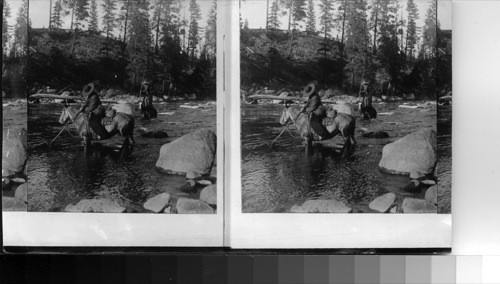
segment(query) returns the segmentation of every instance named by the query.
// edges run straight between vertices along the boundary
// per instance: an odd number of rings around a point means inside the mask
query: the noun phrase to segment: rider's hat
[[[312,83],[308,85],[304,88],[303,93],[304,96],[308,97],[315,92],[316,86],[314,83]]]
[[[92,83],[88,83],[90,84],[85,85],[82,90],[82,94],[84,97],[88,97],[94,90],[94,84]]]

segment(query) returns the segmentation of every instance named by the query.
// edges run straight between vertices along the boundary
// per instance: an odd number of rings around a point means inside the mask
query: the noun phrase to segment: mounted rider
[[[99,140],[104,139],[109,135],[107,131],[102,124],[102,119],[106,116],[106,111],[100,99],[98,94],[95,90],[95,87],[93,83],[88,83],[90,84],[85,85],[82,91],[82,96],[87,97],[85,102],[80,111],[86,114],[88,118],[90,127],[93,132],[97,135]]]
[[[309,115],[310,119],[310,124],[312,128],[320,137],[324,137],[328,136],[327,130],[325,128],[322,123],[323,119],[327,116],[327,112],[322,103],[319,95],[316,91],[316,84],[312,83],[305,87],[303,91],[303,96],[308,98],[307,102],[301,110],[301,113],[305,113]]]

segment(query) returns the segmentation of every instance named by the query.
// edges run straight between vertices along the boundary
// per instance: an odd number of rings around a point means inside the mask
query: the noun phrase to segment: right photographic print
[[[240,3],[241,161],[242,213],[412,213],[451,214],[451,171],[452,63],[451,1],[406,0],[247,0]]]

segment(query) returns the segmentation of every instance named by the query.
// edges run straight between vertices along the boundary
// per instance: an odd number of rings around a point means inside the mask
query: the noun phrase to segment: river
[[[383,146],[413,132],[423,129],[437,130],[437,105],[428,103],[424,108],[411,109],[398,107],[404,102],[373,104],[379,113],[389,113],[370,121],[357,118],[355,136],[358,143],[352,156],[345,158],[341,158],[340,151],[343,141],[339,135],[330,141],[321,142],[311,154],[306,154],[300,138],[295,138],[285,132],[273,147],[268,145],[284,128],[278,123],[284,105],[269,104],[263,105],[242,105],[242,127],[241,131],[242,147],[242,208],[244,213],[269,213],[288,212],[293,205],[300,204],[309,199],[336,199],[344,202],[357,213],[375,213],[367,206],[373,199],[388,192],[395,192],[398,197],[396,201],[400,209],[402,201],[405,197],[423,198],[424,192],[409,193],[401,189],[409,182],[409,177],[382,173],[378,168]],[[444,181],[451,183],[451,136],[439,133],[438,138],[439,164]],[[443,213],[450,213],[451,187],[440,189],[438,212]],[[391,137],[386,139],[364,138],[360,136],[366,131],[386,131]],[[441,112],[441,128],[447,124],[451,130],[451,119],[446,119],[451,112]],[[421,104],[425,102],[408,102],[409,105]]]
[[[160,103],[154,105],[159,113],[158,118],[150,121],[135,116],[135,144],[131,154],[126,157],[120,155],[121,138],[116,136],[97,145],[88,153],[84,153],[79,137],[72,137],[66,130],[51,146],[47,145],[63,127],[57,122],[62,109],[61,104],[30,104],[28,119],[28,160],[27,164],[28,180],[28,211],[63,211],[68,204],[74,204],[83,199],[101,197],[115,200],[129,212],[147,212],[142,206],[147,199],[160,193],[169,192],[173,201],[181,197],[198,198],[200,192],[186,192],[181,189],[186,182],[185,176],[161,174],[155,167],[161,146],[195,130],[202,128],[216,130],[216,111],[215,102],[196,102],[209,107],[197,109],[180,108],[180,103]],[[140,135],[146,131],[162,131],[168,134],[169,138],[145,138]],[[211,177],[216,178],[216,165],[212,171]],[[72,129],[71,133],[76,136],[76,130]]]

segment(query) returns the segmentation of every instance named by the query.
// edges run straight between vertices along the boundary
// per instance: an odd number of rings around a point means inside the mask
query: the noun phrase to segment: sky
[[[249,28],[265,28],[266,17],[267,1],[265,0],[244,0],[241,4],[241,16],[243,20],[248,20]],[[438,0],[438,16],[442,29],[451,29],[451,0]],[[419,14],[420,18],[417,22],[417,26],[424,26],[425,16],[431,0],[414,0],[419,10]],[[316,26],[319,27],[319,0],[314,0],[315,4],[316,19],[317,21]],[[288,16],[280,17],[281,27],[283,29],[288,28]],[[401,1],[405,10],[406,8],[406,0],[401,0]],[[406,10],[402,16],[406,17]]]
[[[49,0],[30,0],[29,5],[29,17],[31,21],[34,28],[47,28],[49,24]],[[202,19],[199,21],[200,27],[204,28],[206,25],[208,14],[213,3],[213,0],[196,0],[200,7]],[[5,0],[9,5],[11,9],[11,17],[8,19],[9,25],[13,26],[15,24],[15,20],[17,16],[17,12],[22,2],[21,0]],[[101,0],[97,0],[99,15],[99,27],[102,28],[101,18],[102,16],[102,9],[101,5],[103,1]],[[188,5],[189,7],[189,0],[184,0],[184,8],[181,12],[181,16],[186,12],[186,18],[189,18]],[[62,28],[69,28],[70,24],[70,16],[67,16],[64,20],[65,24]],[[118,34],[118,29],[116,29],[116,34]],[[54,4],[56,0],[53,0],[53,4]]]

